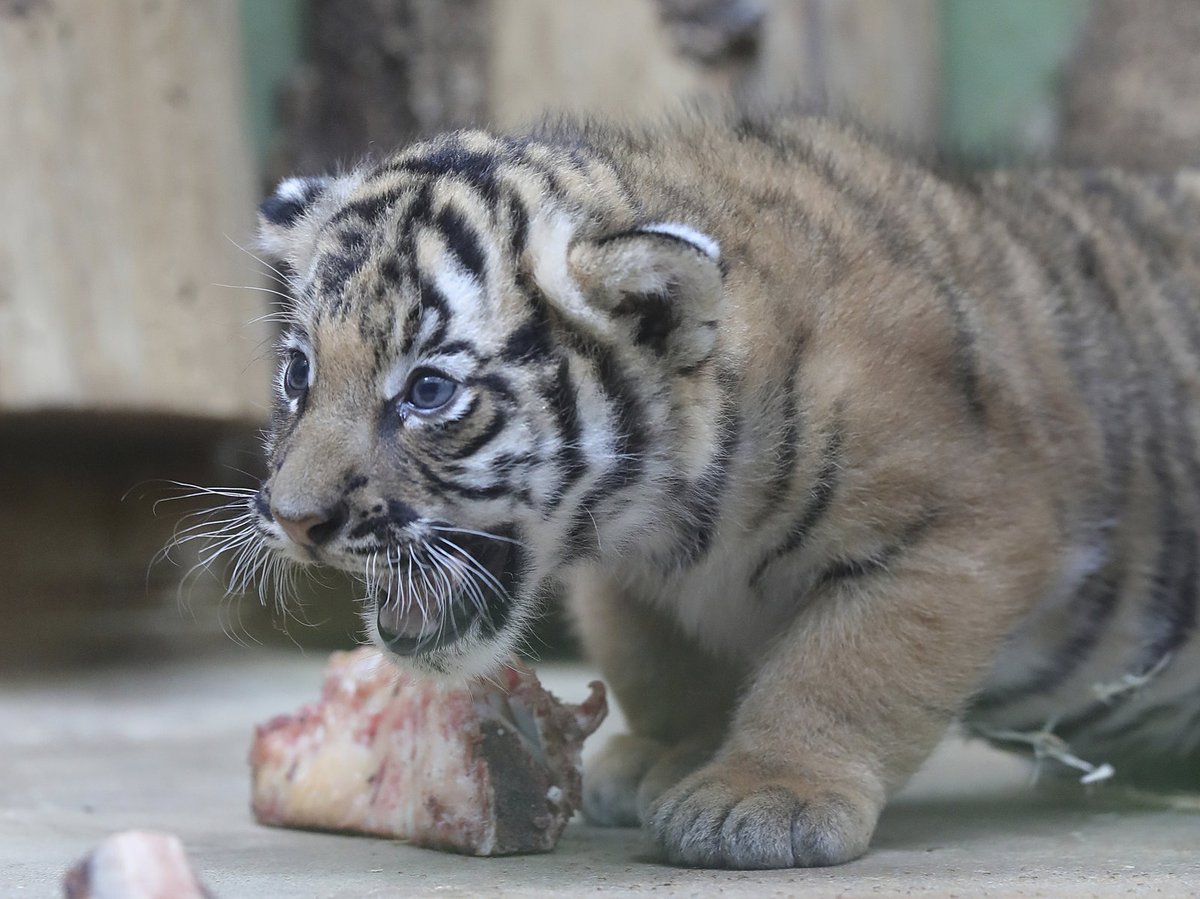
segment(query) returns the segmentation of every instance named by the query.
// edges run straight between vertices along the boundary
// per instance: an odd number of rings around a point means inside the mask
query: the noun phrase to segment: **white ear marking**
[[[281,181],[275,189],[259,206],[259,224],[258,247],[271,258],[286,261],[301,277],[309,266],[316,233],[338,203],[342,202],[361,180],[360,174],[356,172],[345,176],[290,177]]]
[[[638,227],[638,231],[661,234],[683,241],[691,245],[715,261],[720,261],[720,246],[716,240],[700,231],[686,224],[675,222],[659,222]]]
[[[299,177],[292,177],[284,180],[278,185],[274,193],[281,199],[303,202],[306,198],[306,194],[314,182],[322,182],[326,179],[314,179]]]

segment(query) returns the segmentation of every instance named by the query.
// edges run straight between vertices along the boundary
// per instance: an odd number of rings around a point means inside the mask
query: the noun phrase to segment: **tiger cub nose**
[[[275,520],[294,543],[307,548],[315,548],[328,542],[341,528],[348,518],[348,508],[344,502],[323,511],[298,517],[291,517],[283,514],[273,507],[272,514]]]

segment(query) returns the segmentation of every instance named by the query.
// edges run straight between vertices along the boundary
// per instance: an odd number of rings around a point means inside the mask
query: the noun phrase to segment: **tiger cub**
[[[831,865],[864,853],[881,810],[957,717],[997,730],[1054,726],[1076,751],[1183,763],[1200,744],[1200,642],[1192,639],[1200,578],[1200,174],[1140,178],[1114,171],[940,174],[825,120],[681,121],[640,131],[564,125],[513,137],[470,131],[445,135],[335,177],[287,179],[261,207],[262,242],[291,282],[266,480],[251,504],[264,545],[296,563],[332,565],[365,578],[370,635],[418,673],[457,677],[487,673],[517,647],[548,592],[564,587],[584,644],[619,699],[631,731],[608,744],[587,774],[586,816],[596,824],[646,826],[672,863],[740,868]],[[1096,699],[1094,684],[1154,673],[1125,701]]]

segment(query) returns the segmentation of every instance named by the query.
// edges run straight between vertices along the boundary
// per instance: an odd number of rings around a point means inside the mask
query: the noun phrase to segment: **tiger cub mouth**
[[[512,544],[480,536],[456,536],[452,545],[429,546],[411,549],[388,563],[387,570],[368,588],[376,630],[381,642],[390,652],[402,656],[416,656],[449,646],[473,632],[486,637],[496,635],[506,622],[518,580],[516,550]]]

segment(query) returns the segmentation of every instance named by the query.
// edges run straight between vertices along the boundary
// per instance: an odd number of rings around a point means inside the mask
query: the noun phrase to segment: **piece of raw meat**
[[[580,754],[583,740],[597,728],[608,710],[602,683],[591,683],[591,695],[578,707],[561,703],[543,689],[530,669],[513,661],[495,680],[456,688],[403,675],[373,649],[334,653],[327,668],[321,700],[258,726],[251,751],[252,809],[257,820],[264,824],[362,833],[408,840],[414,844],[484,856],[552,850],[581,799]]]
[[[180,840],[171,834],[148,831],[125,831],[109,837],[68,871],[63,882],[65,899],[211,899],[211,895],[201,884],[192,869]]]

